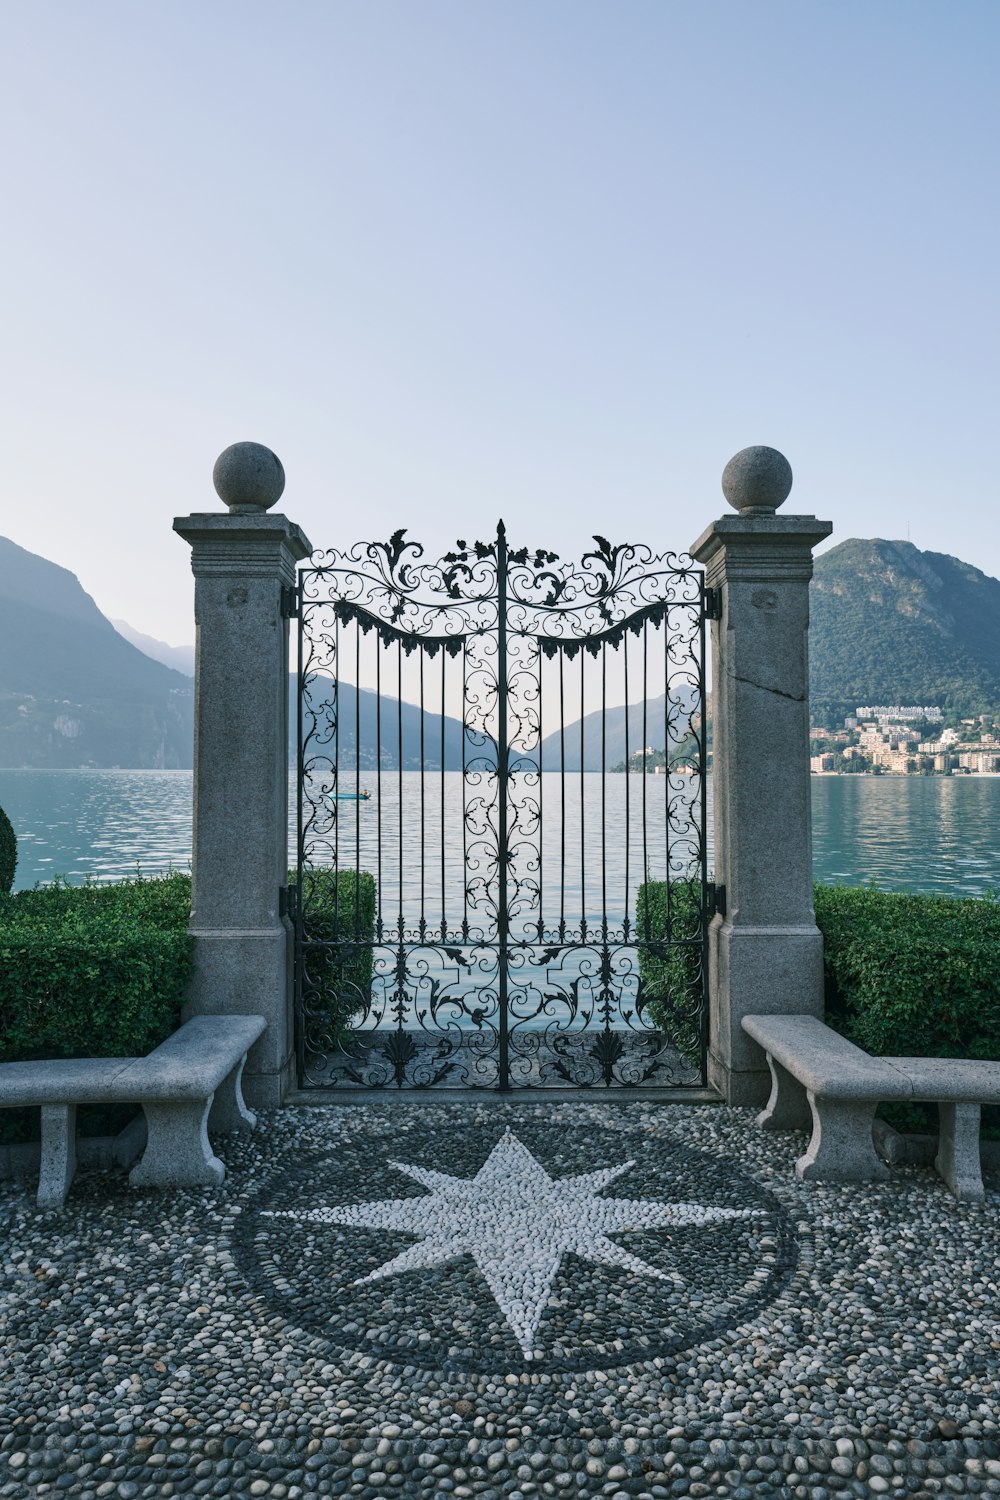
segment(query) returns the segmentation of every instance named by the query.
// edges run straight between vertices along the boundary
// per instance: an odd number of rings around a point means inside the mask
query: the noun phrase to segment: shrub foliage
[[[703,1018],[703,992],[702,887],[698,879],[680,879],[669,882],[669,911],[667,882],[660,881],[646,882],[637,890],[636,927],[639,969],[645,996],[644,1015],[664,1034],[688,1065],[700,1065]]]
[[[351,1022],[368,1005],[373,971],[376,894],[375,879],[370,873],[352,870],[317,869],[304,872],[299,893],[306,941],[302,964],[302,1000],[309,1045],[320,1050],[340,1044],[349,1033]]]
[[[1000,904],[994,898],[974,899],[883,892],[873,888],[815,886],[816,919],[824,938],[827,1021],[859,1046],[876,1055],[922,1055],[1000,1059]]]
[[[129,880],[112,885],[71,887],[61,882],[0,899],[0,1060],[55,1057],[142,1055],[167,1037],[178,1024],[182,996],[192,971],[192,942],[186,930],[190,901],[190,880],[180,874],[162,878]]]
[[[4,809],[0,806],[0,897],[9,895],[12,889],[17,862],[17,839],[12,825]]]
[[[824,939],[827,1022],[873,1055],[945,1056],[1000,1059],[1000,902],[993,898],[973,899],[885,892],[875,889],[817,885],[814,890],[816,918]],[[697,941],[700,888],[698,881],[675,881],[670,884],[670,919],[666,911],[666,884],[652,881],[639,888],[636,914],[640,969],[647,997],[646,1014],[689,1061],[697,1061],[700,1038],[698,1016],[702,979],[702,948]]]

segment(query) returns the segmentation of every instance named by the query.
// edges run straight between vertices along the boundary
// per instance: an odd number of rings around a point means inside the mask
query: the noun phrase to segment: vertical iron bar
[[[398,874],[398,895],[399,901],[397,950],[395,967],[396,983],[395,1000],[396,1022],[395,1026],[397,1043],[401,1039],[404,1028],[406,997],[403,991],[403,977],[406,971],[405,956],[405,932],[403,910],[403,744],[402,717],[402,641],[400,637],[397,649],[397,714],[398,760],[397,784],[398,790],[398,828],[397,832]],[[397,1087],[402,1087],[405,1080],[405,1070],[403,1061],[404,1049],[399,1045],[396,1050],[395,1079]]]
[[[708,922],[706,914],[706,898],[708,877],[707,858],[707,746],[708,722],[705,659],[706,629],[705,625],[704,574],[701,574],[697,604],[699,617],[698,640],[698,680],[701,726],[700,737],[698,741],[698,765],[700,780],[700,867],[701,887],[700,896],[702,965],[700,1037],[701,1041],[700,1080],[703,1086],[707,1083],[708,1018]]]
[[[643,750],[642,815],[643,883],[645,887],[645,901],[643,915],[643,938],[647,943],[649,939],[649,877],[647,806],[647,778],[648,774],[646,750],[649,744],[648,733],[648,621],[643,621],[643,659],[642,680],[643,702]]]
[[[536,642],[538,669],[538,901],[538,942],[544,942],[544,800],[542,766],[543,712],[543,664],[544,660],[540,642]]]
[[[498,710],[497,742],[499,878],[498,901],[498,950],[499,1048],[499,1086],[501,1091],[509,1091],[508,980],[508,919],[507,890],[509,857],[507,818],[508,777],[507,670],[507,550],[504,523],[498,523],[497,541],[498,613],[498,660],[497,664]]]
[[[560,739],[560,906],[559,941],[564,943],[566,930],[565,914],[566,866],[566,770],[564,652],[561,648],[558,653],[559,669]]]
[[[425,735],[425,695],[424,672],[424,652],[421,646],[418,650],[419,669],[420,743],[420,904],[419,937],[422,943],[426,935],[425,897],[426,874],[425,796],[426,792]]]
[[[631,775],[629,725],[630,698],[629,691],[628,630],[623,635],[624,694],[625,704],[625,857],[623,916],[623,939],[628,942],[630,927],[629,888],[630,860],[630,781]]]
[[[334,767],[333,788],[334,796],[332,812],[333,820],[334,892],[334,914],[333,939],[336,945],[334,953],[339,965],[342,935],[340,925],[340,886],[339,845],[340,813],[337,795],[340,790],[340,669],[340,619],[336,617],[334,629],[334,667],[333,682],[334,704]]]
[[[581,693],[580,706],[580,869],[581,893],[581,922],[580,939],[585,943],[587,935],[586,906],[586,865],[585,842],[585,780],[584,776],[585,754],[585,733],[584,728],[585,706],[585,682],[584,678],[585,652],[581,647],[580,656],[581,663],[580,682]]]
[[[377,872],[377,938],[380,943],[383,937],[382,886],[382,807],[381,784],[381,749],[382,733],[381,714],[382,700],[381,667],[382,643],[376,632],[375,642],[376,660],[376,764]]]
[[[469,729],[467,720],[468,706],[468,638],[464,637],[462,648],[462,771],[461,804],[463,852],[462,872],[463,894],[463,939],[468,942],[469,936],[468,833],[466,800],[468,784],[467,754]]]
[[[398,826],[397,830],[398,858],[399,941],[401,946],[403,940],[403,781],[402,684],[402,643],[400,639],[397,648],[397,721],[398,745]]]
[[[670,767],[671,763],[670,744],[671,719],[670,712],[670,636],[671,615],[667,610],[664,621],[664,745],[665,749],[664,788],[664,810],[665,890],[663,938],[669,941],[671,925],[670,819]]]
[[[355,853],[354,890],[354,944],[360,943],[360,811],[361,807],[360,792],[360,748],[361,632],[359,624],[355,621],[356,650],[355,655],[355,700],[356,704],[355,723],[356,750]]]
[[[297,860],[295,901],[293,911],[294,933],[294,949],[293,972],[296,1053],[298,1084],[303,1087],[305,1072],[305,1029],[303,1011],[303,928],[304,924],[303,875],[306,861],[304,822],[304,758],[303,706],[304,690],[303,677],[306,604],[300,593],[297,626],[297,682],[296,705],[297,785]]]
[[[446,671],[447,653],[443,645],[441,651],[441,717],[440,814],[441,874],[441,942],[447,942],[446,894],[445,817],[445,765],[446,745],[445,728],[446,706]]]
[[[601,878],[602,934],[606,945],[608,937],[606,813],[607,759],[606,734],[607,682],[607,642],[601,642],[601,783],[600,787],[601,809]]]

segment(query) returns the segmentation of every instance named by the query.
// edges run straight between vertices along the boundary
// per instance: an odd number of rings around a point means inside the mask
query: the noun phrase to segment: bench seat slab
[[[806,1087],[825,1097],[847,1100],[893,1100],[913,1097],[909,1079],[891,1065],[890,1060],[872,1057],[818,1019],[808,1015],[753,1015],[742,1018],[742,1029],[783,1067]]]
[[[872,1133],[877,1100],[819,1097],[810,1089],[807,1094],[813,1121],[813,1132],[806,1152],[796,1161],[795,1170],[800,1179],[814,1181],[848,1182],[886,1180],[891,1174],[875,1153]]]
[[[904,1056],[906,1057],[887,1057],[882,1060],[907,1077],[911,1088],[911,1097],[915,1100],[931,1102],[967,1102],[971,1100],[983,1104],[1000,1104],[1000,1061],[973,1059]]]
[[[202,1184],[219,1185],[225,1178],[224,1164],[214,1155],[208,1138],[207,1123],[212,1100],[210,1096],[206,1099],[187,1101],[175,1100],[167,1104],[143,1102],[148,1132],[146,1149],[140,1161],[131,1171],[129,1181],[132,1186],[190,1186]]]

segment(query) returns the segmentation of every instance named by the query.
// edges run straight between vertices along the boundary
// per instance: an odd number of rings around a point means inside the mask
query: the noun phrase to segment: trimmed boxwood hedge
[[[646,998],[644,1016],[664,1034],[688,1065],[699,1067],[701,1054],[702,957],[701,924],[702,885],[698,879],[678,879],[671,882],[669,922],[666,906],[667,886],[663,881],[646,882],[638,888],[635,935],[638,946],[638,962]]]
[[[63,881],[0,897],[0,1061],[67,1057],[142,1056],[160,1043],[179,1025],[183,997],[193,971],[193,941],[187,930],[191,901],[191,877],[177,872],[168,876],[72,886]],[[341,933],[349,945],[321,950],[311,966],[312,1009],[327,1008],[327,1026],[338,1034],[345,1032],[371,986],[376,885],[371,875],[320,870],[306,874],[303,888],[311,936],[329,943]],[[0,1141],[37,1136],[37,1111],[0,1111]],[[82,1133],[103,1133],[113,1117],[107,1109],[81,1109],[80,1126]],[[119,1109],[110,1128],[124,1122]]]
[[[131,880],[104,886],[71,887],[61,882],[0,899],[0,1060],[57,1057],[142,1055],[165,1039],[178,1024],[182,995],[192,973],[192,941],[186,931],[190,902],[190,881],[183,875]]]
[[[319,869],[304,871],[300,895],[307,946],[303,961],[303,1004],[309,1041],[321,1050],[345,1042],[352,1021],[368,1002],[373,971],[376,900],[376,883],[371,873],[349,869]]]
[[[859,1046],[876,1055],[915,1055],[1000,1059],[1000,905],[995,898],[972,899],[887,892],[872,888],[816,886],[814,896],[817,923],[824,937],[827,1021]]]
[[[70,886],[62,881],[0,898],[0,1062],[46,1057],[123,1056],[143,1055],[167,1037],[179,1023],[182,997],[192,971],[192,941],[186,930],[190,904],[190,878],[179,874],[158,878],[138,878],[107,885]],[[80,1108],[79,1127],[82,1134],[114,1133],[135,1112],[129,1106]],[[0,1140],[25,1140],[38,1136],[38,1110],[0,1110]]]
[[[4,809],[0,806],[0,896],[7,896],[12,888],[17,862],[17,839],[12,825]]]
[[[1000,1060],[1000,902],[992,894],[980,899],[890,892],[871,887],[842,887],[817,884],[814,888],[815,919],[824,937],[826,1022],[872,1055],[946,1056]],[[649,995],[646,1013],[688,1060],[697,1058],[697,1032],[691,1016],[701,977],[698,947],[662,949],[640,947],[639,966]],[[665,931],[665,883],[652,881],[639,889],[636,914],[638,938]],[[700,892],[697,882],[671,883],[672,930],[683,935],[693,927]],[[934,1106],[885,1105],[880,1112],[900,1129],[936,1130]],[[984,1109],[984,1127],[994,1135],[1000,1126],[1000,1109]]]
[[[823,934],[827,1023],[874,1055],[945,1056],[1000,1060],[1000,904],[992,894],[978,899],[879,891],[875,887],[855,888],[816,885],[814,898],[817,922]],[[885,1104],[878,1112],[897,1129],[936,1132],[936,1106]],[[983,1108],[983,1134],[995,1137],[1000,1133],[1000,1108]]]

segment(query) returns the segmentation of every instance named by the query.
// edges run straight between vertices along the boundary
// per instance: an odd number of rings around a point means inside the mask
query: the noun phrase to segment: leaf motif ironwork
[[[345,999],[354,1002],[351,1031],[331,1023],[327,992],[331,948],[341,969],[354,950],[342,936],[327,944],[310,936],[310,902],[299,902],[296,952],[301,1082],[342,1087],[608,1087],[691,1082],[691,1069],[647,1018],[650,995],[636,963],[639,946],[657,957],[686,944],[691,980],[686,991],[665,997],[672,1016],[703,1033],[704,905],[671,933],[643,933],[627,910],[620,921],[547,917],[543,906],[541,662],[573,664],[584,652],[595,659],[653,631],[662,636],[668,672],[665,736],[674,750],[666,773],[665,816],[669,845],[667,879],[696,868],[705,880],[704,800],[691,797],[705,775],[703,575],[689,557],[598,537],[578,564],[564,563],[550,549],[509,548],[502,523],[494,540],[465,542],[434,560],[400,528],[388,540],[318,553],[300,576],[299,883],[307,871],[340,865],[340,742],[346,735],[337,687],[343,673],[342,642],[353,630],[406,658],[461,661],[463,911],[416,920],[379,895],[370,985]],[[507,762],[502,766],[496,723],[505,714]],[[376,740],[375,771],[382,765],[383,745]],[[499,837],[501,798],[507,835]]]

